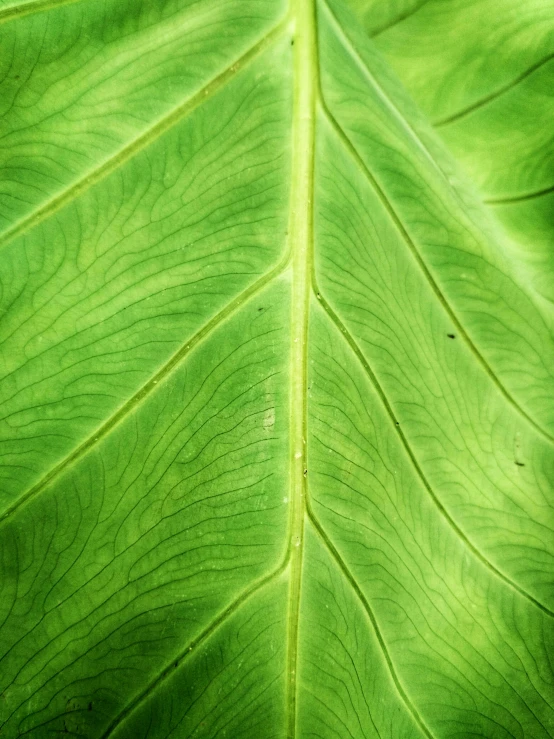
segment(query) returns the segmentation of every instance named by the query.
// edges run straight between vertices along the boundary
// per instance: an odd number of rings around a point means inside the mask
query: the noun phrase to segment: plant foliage
[[[195,0],[3,0],[0,4],[0,347],[0,735],[6,739],[74,736],[86,739],[294,739],[445,738],[541,739],[554,736],[554,508],[554,370],[551,194],[553,174],[546,88],[553,38],[544,2],[507,0],[350,3],[356,15],[334,0]],[[486,23],[492,8],[505,3],[504,23]]]

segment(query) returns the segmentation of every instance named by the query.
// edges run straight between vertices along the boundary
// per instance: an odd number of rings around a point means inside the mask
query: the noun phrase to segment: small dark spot
[[[448,338],[453,339],[455,339],[455,334],[453,334],[449,333],[448,335],[447,333]]]
[[[308,470],[306,469],[304,469],[303,472],[304,477],[307,477],[307,474]]]
[[[318,291],[317,293],[317,299],[319,300],[321,299],[321,295]]]
[[[263,307],[259,307],[258,310],[260,312],[264,310],[264,309]]]
[[[174,663],[174,667],[177,668],[178,666],[178,661],[175,661]]]
[[[88,711],[92,711],[93,706],[92,702],[89,702],[88,705]]]
[[[398,426],[400,425],[398,421],[395,421],[395,426],[399,427]]]
[[[517,461],[515,461],[515,463],[517,466],[524,467],[525,465],[524,463]]]
[[[291,46],[294,46],[294,39],[291,39]]]

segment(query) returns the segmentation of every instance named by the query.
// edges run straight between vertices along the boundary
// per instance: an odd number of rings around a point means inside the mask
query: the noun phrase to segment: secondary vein
[[[18,19],[28,15],[55,9],[62,6],[74,4],[81,0],[37,0],[33,2],[28,2],[10,6],[0,11],[0,24],[13,19]]]
[[[192,96],[179,105],[100,165],[75,182],[0,235],[0,248],[2,248],[77,198],[93,186],[107,177],[149,146],[224,87],[242,70],[274,43],[283,33],[287,23],[285,18],[239,58],[234,61],[223,71]]]
[[[550,444],[554,444],[554,437],[536,421],[532,417],[515,398],[495,373],[466,330],[457,314],[446,297],[408,232],[392,203],[363,160],[361,156],[344,129],[337,120],[329,108],[322,94],[319,101],[323,113],[332,128],[344,147],[371,185],[396,227],[400,235],[413,256],[426,281],[454,325],[459,335],[464,341],[481,367],[500,393],[515,411],[525,419],[528,424]]]
[[[350,349],[360,364],[377,394],[408,457],[416,475],[429,495],[439,513],[463,544],[490,572],[507,586],[515,591],[550,618],[554,618],[554,612],[536,598],[499,569],[488,558],[471,540],[460,527],[436,494],[418,461],[405,433],[396,422],[394,412],[385,392],[359,346],[341,319],[325,298],[317,284],[314,271],[313,280],[313,289],[322,308],[344,338]]]
[[[281,563],[277,568],[266,576],[256,581],[248,588],[241,593],[214,618],[210,622],[194,639],[182,647],[178,655],[172,657],[156,676],[151,680],[139,694],[126,704],[111,722],[99,739],[107,739],[112,736],[116,729],[141,707],[150,696],[171,678],[175,671],[204,643],[231,617],[235,614],[244,603],[258,593],[267,585],[278,578],[283,572],[286,563]]]
[[[315,105],[317,85],[317,74],[314,0],[297,0],[292,8],[295,26],[294,75],[295,91],[293,129],[293,156],[290,225],[289,230],[292,250],[291,353],[291,407],[290,412],[291,432],[291,489],[289,610],[288,614],[287,695],[288,716],[287,739],[294,739],[296,731],[298,628],[302,571],[305,507],[307,480],[307,357],[311,267],[313,240],[313,192],[315,132]]]
[[[364,610],[372,627],[382,653],[390,675],[401,699],[416,723],[428,739],[433,739],[433,736],[420,713],[404,689],[395,668],[391,657],[375,616],[369,602],[331,540],[327,535],[319,520],[310,506],[308,501],[307,515],[321,541],[339,568],[356,595]]]
[[[159,383],[163,380],[200,344],[225,320],[237,312],[243,305],[284,272],[290,260],[288,251],[277,265],[246,288],[205,324],[172,355],[143,386],[139,389],[97,429],[37,482],[0,515],[0,526],[26,503],[33,499],[73,464],[77,463],[80,459],[99,443],[120,423],[155,391]]]

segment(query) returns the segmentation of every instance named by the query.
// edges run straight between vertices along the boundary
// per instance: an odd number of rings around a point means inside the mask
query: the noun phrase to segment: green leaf
[[[550,0],[529,0],[522,4],[516,0],[450,0],[446,3],[432,1],[390,4],[368,0],[347,0],[363,18],[365,26],[413,96],[434,124],[440,136],[465,169],[505,231],[503,239],[506,250],[511,250],[530,289],[549,302],[543,307],[552,319],[554,296],[554,263],[552,210],[554,206],[554,139],[552,135],[552,90],[554,83],[554,3]]]
[[[1,95],[0,271],[2,364],[0,454],[0,735],[7,737],[306,739],[472,737],[532,739],[553,736],[554,558],[554,346],[551,314],[522,247],[484,204],[464,172],[403,89],[356,19],[336,0],[232,0],[49,0],[19,4],[0,2]],[[384,24],[393,5],[383,5],[374,22]],[[461,77],[453,101],[466,90]]]

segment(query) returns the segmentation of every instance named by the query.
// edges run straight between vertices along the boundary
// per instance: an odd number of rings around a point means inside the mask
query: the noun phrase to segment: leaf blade
[[[340,3],[295,2],[282,25],[283,7],[176,0],[148,12],[125,5],[115,36],[150,17],[146,44],[169,33],[160,70],[183,63],[179,43],[191,28],[170,23],[197,13],[206,56],[207,83],[156,136],[159,120],[144,129],[145,147],[85,188],[4,248],[3,281],[5,355],[13,370],[4,429],[17,431],[4,446],[16,462],[11,514],[1,520],[3,656],[1,718],[6,735],[72,734],[85,737],[254,736],[433,736],[549,737],[553,719],[549,649],[552,644],[550,513],[552,459],[547,420],[549,330],[519,275],[517,254],[502,262],[503,240],[435,135]],[[119,37],[111,51],[121,111],[130,105],[118,53],[129,41]],[[17,497],[42,470],[41,486],[19,506]],[[101,6],[83,1],[54,13],[85,13]],[[453,279],[460,265],[478,275],[475,285]],[[230,48],[252,40],[236,70]],[[212,34],[226,28],[221,53]],[[536,353],[517,356],[525,342]],[[215,57],[221,76],[208,75]],[[104,89],[95,77],[89,93]],[[150,69],[141,89],[151,90]]]

